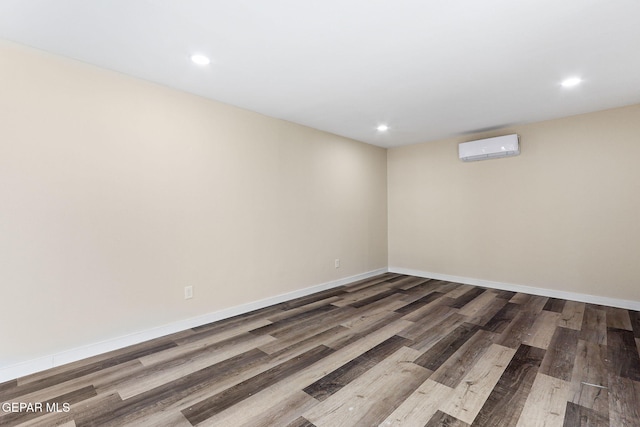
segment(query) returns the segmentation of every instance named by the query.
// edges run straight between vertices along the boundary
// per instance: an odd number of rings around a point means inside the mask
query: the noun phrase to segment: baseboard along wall
[[[622,308],[636,311],[640,311],[640,301],[626,300],[593,295],[542,288],[478,279],[423,271],[411,269],[394,267],[389,267],[388,272],[415,276],[420,277],[473,285],[487,288],[510,291],[542,296],[595,304]]]
[[[640,311],[640,301],[625,300],[593,295],[549,289],[470,278],[396,267],[383,268],[321,284],[284,294],[210,313],[200,316],[179,321],[162,326],[95,343],[4,367],[0,367],[0,382],[8,381],[23,376],[31,374],[146,341],[249,312],[283,302],[379,275],[388,272],[466,284],[489,288],[530,294]]]
[[[181,331],[250,312],[259,309],[305,296],[318,292],[379,275],[388,272],[387,268],[382,268],[360,274],[316,285],[295,291],[209,313],[204,315],[182,320],[165,325],[99,342],[90,344],[0,368],[0,383],[62,365],[133,345]]]

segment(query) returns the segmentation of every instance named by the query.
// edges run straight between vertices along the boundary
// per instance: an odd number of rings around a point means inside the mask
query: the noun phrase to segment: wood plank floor
[[[0,425],[49,426],[191,426],[437,426],[466,427],[587,426],[640,427],[640,312],[389,273],[81,361],[0,384]],[[31,410],[11,411],[11,404],[31,403]]]

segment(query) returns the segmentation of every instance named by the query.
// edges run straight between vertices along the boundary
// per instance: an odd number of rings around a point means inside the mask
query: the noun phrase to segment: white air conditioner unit
[[[459,144],[459,158],[464,161],[474,161],[505,157],[520,155],[518,134],[507,135],[479,140]]]

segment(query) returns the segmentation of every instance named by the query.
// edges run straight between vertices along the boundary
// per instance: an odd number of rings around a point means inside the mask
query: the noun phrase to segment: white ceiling
[[[272,116],[381,146],[389,147],[421,142],[488,129],[640,103],[640,0],[204,0],[0,0],[0,37]],[[580,87],[565,90],[559,84],[562,79],[576,75],[585,79]],[[193,52],[205,53],[213,62],[201,68],[188,61]],[[375,126],[384,122],[391,126],[387,133],[378,133]]]

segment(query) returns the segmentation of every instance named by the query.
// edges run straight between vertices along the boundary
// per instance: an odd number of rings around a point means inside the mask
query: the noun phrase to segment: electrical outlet
[[[340,268],[340,259],[335,259],[335,260],[334,264],[336,269]]]
[[[186,286],[184,289],[184,299],[189,299],[193,298],[193,286]]]

